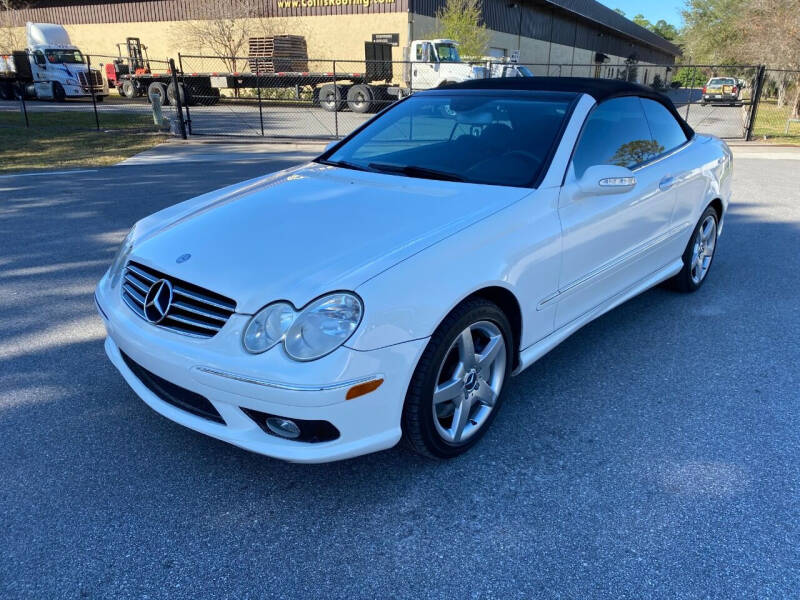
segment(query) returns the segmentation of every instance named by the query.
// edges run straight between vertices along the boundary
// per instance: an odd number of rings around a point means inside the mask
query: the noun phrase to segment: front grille
[[[205,397],[172,383],[152,373],[134,361],[122,351],[120,351],[123,361],[138,379],[152,392],[162,400],[178,408],[193,414],[225,425],[224,419],[212,404]]]
[[[102,77],[99,71],[91,70],[89,76],[94,87],[102,87],[103,83]],[[87,80],[87,76],[86,72],[80,71],[78,74],[79,81],[81,85],[85,87],[88,85]]]
[[[172,287],[173,299],[163,319],[155,326],[186,335],[203,338],[211,338],[220,330],[235,311],[236,307],[235,301],[192,284],[172,277],[138,263],[130,261],[126,266],[122,292],[123,301],[141,318],[149,321],[145,315],[144,305],[147,294],[153,284],[161,280],[169,281]]]

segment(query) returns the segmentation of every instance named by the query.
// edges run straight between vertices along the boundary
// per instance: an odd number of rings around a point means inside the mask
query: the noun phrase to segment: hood
[[[530,190],[419,179],[331,167],[313,163],[270,176],[258,178],[173,206],[137,224],[132,258],[168,274],[237,300],[237,312],[250,313],[275,300],[288,300],[298,308],[324,293],[339,290],[355,290],[360,284],[423,249],[524,197]],[[175,259],[189,253],[191,258],[179,264]]]

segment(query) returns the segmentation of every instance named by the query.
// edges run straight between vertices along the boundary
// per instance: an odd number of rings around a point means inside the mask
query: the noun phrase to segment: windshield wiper
[[[327,165],[361,171],[369,172],[373,169],[347,161],[340,160],[340,161],[320,160],[316,162]]]
[[[374,163],[369,163],[370,168],[380,171],[394,173],[400,173],[412,177],[434,179],[438,180],[464,182],[465,178],[457,174],[419,166],[409,165],[398,165],[382,163]]]

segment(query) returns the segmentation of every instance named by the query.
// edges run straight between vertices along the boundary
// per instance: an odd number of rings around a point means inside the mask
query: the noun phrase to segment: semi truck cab
[[[72,44],[66,31],[61,25],[29,22],[26,26],[26,32],[28,46],[27,50],[32,80],[26,86],[26,94],[41,99],[50,99],[62,101],[68,98],[76,98],[89,97],[93,89],[96,98],[102,100],[108,93],[108,89],[99,70],[89,68],[82,52]]]

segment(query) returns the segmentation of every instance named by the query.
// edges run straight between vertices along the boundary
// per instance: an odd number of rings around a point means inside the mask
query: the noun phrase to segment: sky
[[[626,17],[631,18],[635,15],[641,13],[649,20],[654,23],[660,19],[663,19],[673,24],[677,27],[681,22],[681,11],[685,4],[684,0],[600,0],[601,3],[613,9],[620,8],[626,13]]]

